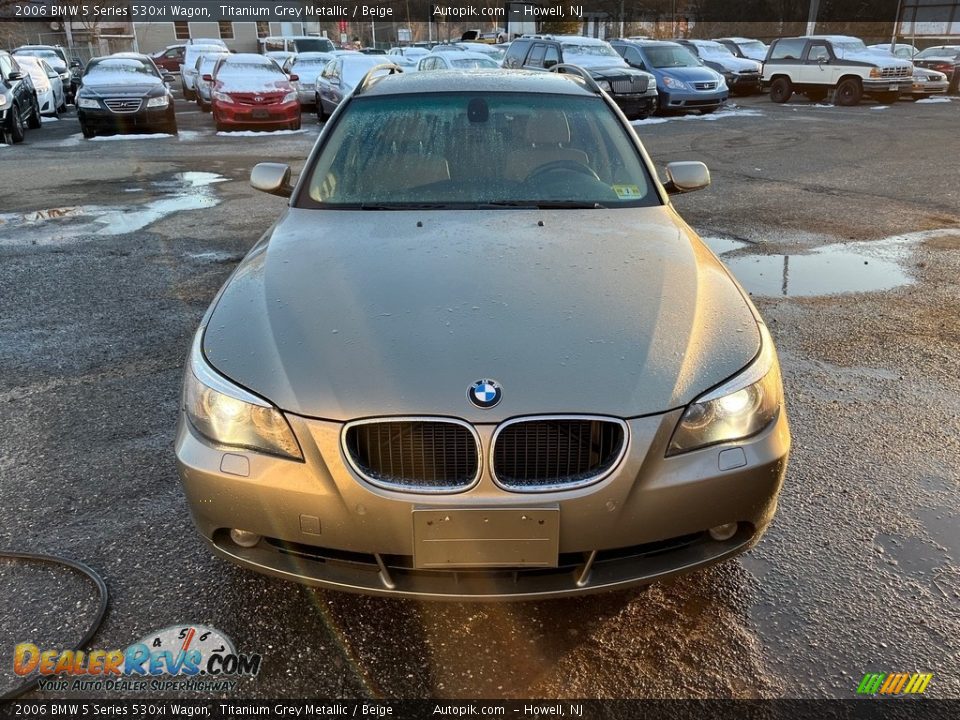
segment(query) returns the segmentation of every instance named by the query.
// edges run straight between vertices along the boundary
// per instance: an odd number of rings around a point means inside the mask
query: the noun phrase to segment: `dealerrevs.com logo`
[[[261,658],[260,654],[240,654],[227,636],[212,628],[196,624],[171,626],[150,634],[124,649],[81,651],[42,649],[32,643],[20,643],[14,647],[14,672],[20,676],[40,673],[39,689],[49,691],[141,691],[154,692],[173,689],[206,692],[228,692],[235,689],[238,677],[254,677],[259,673]]]

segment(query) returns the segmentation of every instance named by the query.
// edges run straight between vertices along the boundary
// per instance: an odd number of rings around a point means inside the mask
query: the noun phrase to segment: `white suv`
[[[854,37],[833,35],[780,38],[771,44],[763,65],[762,83],[769,88],[771,101],[779,103],[787,102],[795,91],[801,93],[814,101],[824,100],[832,91],[835,104],[847,106],[858,104],[865,93],[884,103],[894,103],[902,92],[911,91],[913,67],[911,62],[894,57],[889,54],[868,49],[860,39]]]

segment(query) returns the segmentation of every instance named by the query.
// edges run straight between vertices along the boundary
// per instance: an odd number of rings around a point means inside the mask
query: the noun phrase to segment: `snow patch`
[[[669,117],[657,117],[631,121],[631,125],[638,126],[657,124],[676,121],[715,121],[730,118],[753,117],[762,117],[764,114],[761,110],[738,108],[724,108],[710,114],[705,115],[697,114],[688,114]]]
[[[44,123],[58,122],[59,118],[51,116],[41,116],[41,122]]]
[[[949,103],[951,102],[951,98],[940,96],[936,97],[932,97],[921,99],[916,101],[915,104],[930,104]]]
[[[264,131],[218,131],[215,135],[225,137],[266,137],[280,135],[289,135],[306,134],[307,129],[293,130],[286,130]]]
[[[874,111],[879,110],[885,110],[889,109],[890,106],[880,105],[882,106],[876,106],[869,108]]]
[[[144,140],[167,139],[176,137],[165,133],[146,133],[142,134],[120,134],[105,136],[97,136],[91,139],[91,141],[99,142],[110,141]]]

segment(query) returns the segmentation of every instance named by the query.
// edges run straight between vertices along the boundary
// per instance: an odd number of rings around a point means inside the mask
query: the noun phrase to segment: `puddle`
[[[764,244],[726,236],[701,235],[703,240],[724,262],[746,289],[753,295],[772,297],[803,297],[850,293],[884,291],[911,284],[915,281],[905,270],[913,250],[921,243],[932,249],[952,250],[960,249],[960,228],[944,228],[897,235],[872,241],[841,243],[834,242],[793,254],[761,254]],[[778,244],[790,240],[780,232],[776,238]],[[826,238],[805,238],[809,242]]]
[[[0,214],[0,245],[31,244],[47,244],[66,241],[85,236],[109,236],[125,234],[140,230],[157,221],[176,212],[214,207],[220,202],[211,186],[229,179],[214,173],[200,172],[184,172],[165,180],[155,181],[150,185],[161,196],[149,202],[125,207],[83,206],[47,209],[18,214]],[[126,188],[122,192],[138,192],[141,188]]]
[[[912,279],[896,261],[878,258],[868,253],[848,249],[849,245],[837,244],[824,246],[802,255],[784,255],[742,256],[726,259],[725,262],[738,280],[752,295],[800,297],[887,290],[911,283]]]
[[[715,254],[720,255],[751,246],[751,244],[745,241],[727,237],[713,236],[701,236],[701,239]]]

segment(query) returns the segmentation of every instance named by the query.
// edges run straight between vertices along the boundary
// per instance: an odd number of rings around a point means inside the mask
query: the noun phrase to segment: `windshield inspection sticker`
[[[642,199],[642,194],[639,187],[635,185],[613,185],[612,188],[617,195],[619,199],[624,200]]]

